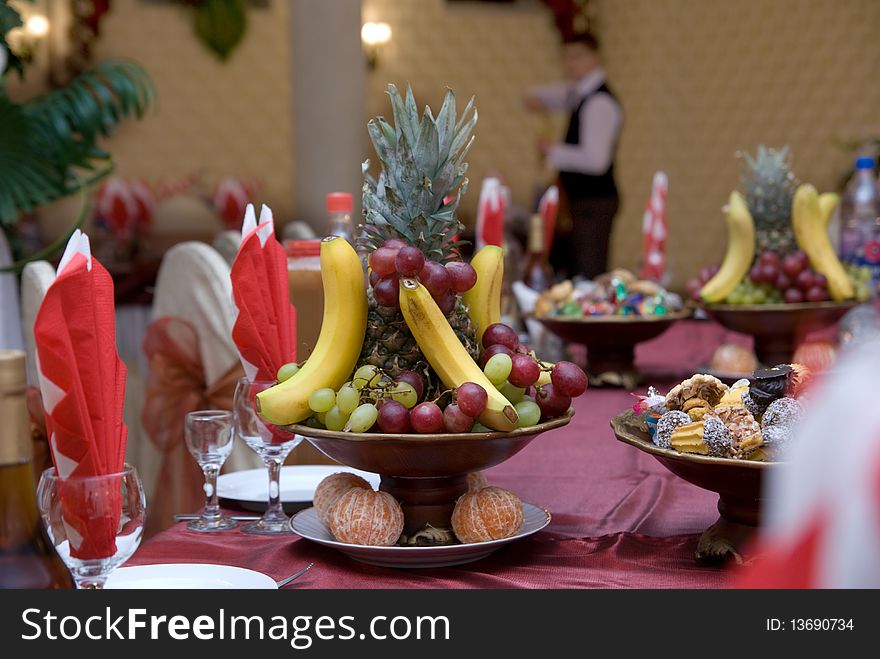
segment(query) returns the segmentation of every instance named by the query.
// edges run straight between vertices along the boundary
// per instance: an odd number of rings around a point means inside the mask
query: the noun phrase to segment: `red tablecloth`
[[[525,500],[548,509],[554,518],[546,530],[514,543],[480,561],[455,568],[400,570],[368,566],[293,535],[278,538],[250,536],[234,531],[217,534],[190,534],[181,523],[146,542],[129,564],[173,562],[213,562],[255,569],[279,580],[311,561],[316,566],[291,586],[317,588],[454,588],[717,587],[726,584],[723,570],[696,565],[693,556],[700,533],[717,519],[717,495],[698,489],[672,475],[650,456],[615,440],[608,421],[634,401],[625,390],[593,389],[575,402],[576,414],[568,427],[541,436],[512,459],[486,472],[489,482],[511,490]],[[666,386],[706,363],[719,342],[743,340],[712,323],[690,321],[677,324],[661,337],[637,348],[637,360],[645,374],[655,374],[658,384]]]

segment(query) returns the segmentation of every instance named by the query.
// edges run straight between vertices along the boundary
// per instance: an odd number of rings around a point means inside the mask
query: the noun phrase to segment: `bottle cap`
[[[875,159],[872,157],[859,157],[856,161],[855,165],[857,169],[873,169],[875,166]]]
[[[293,258],[302,257],[315,257],[320,256],[320,252],[321,240],[288,240],[285,244],[288,256]]]
[[[340,192],[328,193],[326,199],[326,207],[328,212],[335,213],[351,213],[353,208],[353,198],[350,193]]]

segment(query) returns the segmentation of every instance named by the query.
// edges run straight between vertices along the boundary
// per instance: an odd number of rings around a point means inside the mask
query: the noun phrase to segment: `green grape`
[[[333,405],[331,409],[325,414],[325,425],[328,430],[337,431],[342,431],[348,421],[350,415],[342,413],[336,405]]]
[[[492,356],[487,362],[484,368],[484,372],[488,378],[494,385],[498,386],[506,381],[512,369],[512,360],[510,356],[504,353],[499,353]]]
[[[856,286],[856,297],[859,302],[864,302],[870,299],[871,296],[870,289],[866,283],[861,283]]]
[[[300,368],[298,364],[294,362],[283,364],[279,369],[278,368],[277,377],[278,382],[283,382],[287,380],[295,374]]]
[[[408,409],[412,409],[418,402],[418,395],[413,386],[406,382],[396,382],[393,387],[386,392],[386,396],[390,397],[395,400],[401,403]]]
[[[376,421],[378,416],[378,411],[375,405],[371,403],[366,403],[357,407],[350,415],[350,428],[352,432],[360,433],[367,432],[373,425]]]
[[[308,403],[311,410],[315,412],[328,412],[335,404],[336,395],[332,388],[321,388],[314,391],[309,397]]]
[[[872,277],[872,273],[870,268],[866,266],[863,266],[858,270],[859,278],[862,282],[869,282]]]
[[[767,295],[766,291],[762,288],[758,288],[752,296],[755,304],[764,304],[767,300]]]
[[[527,401],[536,402],[534,397],[532,396],[524,395],[521,402]]]
[[[743,298],[743,304],[748,305],[755,304],[755,297],[753,293],[747,293]]]
[[[523,399],[525,389],[517,387],[506,381],[499,387],[497,387],[500,393],[505,396],[506,399],[514,405]]]
[[[739,290],[735,290],[728,295],[725,301],[726,303],[735,305],[742,304],[742,300],[743,294]]]
[[[357,369],[352,380],[352,383],[355,389],[360,390],[366,387],[375,378],[380,375],[379,369],[375,366],[371,365],[365,365]]]
[[[523,400],[514,406],[518,414],[517,427],[526,427],[535,425],[539,422],[541,414],[540,408],[535,402]]]
[[[337,406],[343,414],[351,414],[357,407],[359,403],[360,395],[358,391],[351,385],[345,385],[337,392],[335,401]]]
[[[473,433],[481,433],[494,432],[493,430],[485,426],[479,422],[476,422],[472,428],[470,432]]]

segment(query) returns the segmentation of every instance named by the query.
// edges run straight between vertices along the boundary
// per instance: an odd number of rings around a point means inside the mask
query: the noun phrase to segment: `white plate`
[[[548,511],[523,501],[524,522],[521,529],[516,535],[506,539],[477,543],[430,547],[380,547],[348,544],[336,541],[328,529],[319,519],[315,508],[309,508],[298,513],[290,519],[290,526],[293,531],[302,537],[323,545],[337,549],[355,560],[377,566],[401,568],[424,568],[453,566],[480,560],[506,544],[535,533],[550,524],[551,516]]]
[[[361,476],[377,490],[380,480],[379,475],[361,471],[339,465],[294,465],[282,467],[280,478],[280,490],[281,500],[286,506],[301,507],[312,502],[315,490],[320,482],[329,475],[341,472],[350,472]],[[268,469],[254,469],[223,474],[218,477],[217,484],[218,497],[236,502],[245,509],[263,511],[267,505],[268,493]]]
[[[144,566],[124,567],[112,572],[105,585],[106,589],[277,589],[277,583],[265,574],[242,568],[210,564],[158,564]]]

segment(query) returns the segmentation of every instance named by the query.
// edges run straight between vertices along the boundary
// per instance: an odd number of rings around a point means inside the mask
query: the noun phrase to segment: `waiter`
[[[549,165],[559,172],[561,185],[568,198],[572,222],[571,240],[556,240],[558,246],[569,251],[568,263],[556,263],[558,270],[568,270],[570,274],[592,278],[608,270],[608,249],[613,221],[619,206],[619,198],[614,176],[614,160],[623,117],[620,103],[606,83],[606,75],[600,64],[598,40],[588,32],[566,38],[564,48],[564,74],[568,81],[532,88],[525,98],[526,109],[537,112],[566,111],[571,114],[563,143],[541,138],[538,145]]]

